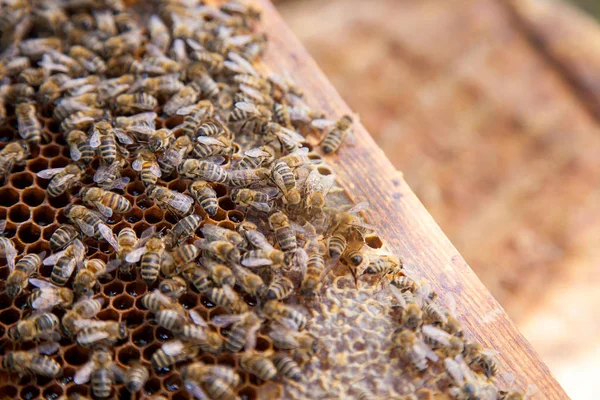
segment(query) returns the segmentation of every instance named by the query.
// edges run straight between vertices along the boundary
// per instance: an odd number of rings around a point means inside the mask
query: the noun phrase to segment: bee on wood
[[[53,378],[57,378],[62,375],[62,369],[59,363],[52,359],[49,355],[54,353],[60,348],[57,342],[49,342],[27,351],[11,351],[6,353],[2,360],[2,367],[6,370],[18,373],[21,376],[28,374],[38,375]]]
[[[496,357],[498,353],[497,351],[489,349],[484,349],[479,343],[473,342],[465,342],[465,347],[464,351],[465,361],[470,366],[480,370],[489,378],[496,375],[497,371]]]
[[[6,293],[12,298],[14,298],[23,292],[26,288],[29,282],[29,278],[34,274],[42,263],[42,261],[45,255],[45,251],[39,254],[28,254],[23,256],[12,269],[9,266],[9,275],[6,281]]]
[[[183,194],[158,185],[150,185],[147,190],[147,194],[148,198],[156,202],[160,207],[164,207],[176,216],[184,217],[193,211],[194,200],[188,196]]]
[[[99,188],[89,187],[91,188],[85,188],[79,193],[84,203],[96,208],[100,213],[106,217],[111,217],[113,213],[124,214],[132,210],[132,206],[128,199],[121,195]]]
[[[321,150],[326,154],[331,154],[337,151],[346,137],[351,133],[351,127],[354,122],[351,116],[345,115],[336,122],[322,119],[313,120],[312,125],[319,129],[324,129],[331,128],[324,136],[321,142]]]
[[[36,278],[30,279],[30,283],[39,289],[34,290],[29,297],[27,302],[28,306],[36,310],[47,311],[51,310],[54,306],[58,306],[62,308],[70,307],[74,299],[74,292],[70,289],[56,286],[49,282]]]
[[[40,144],[42,140],[42,126],[37,117],[36,113],[36,109],[34,105],[25,102],[21,102],[16,106],[15,113],[17,117],[18,131],[21,138],[34,145]]]
[[[73,186],[79,184],[84,174],[84,169],[79,163],[71,163],[65,167],[59,168],[53,168],[40,171],[35,175],[43,179],[50,179],[47,188],[48,196],[53,197],[59,196],[67,191]]]
[[[84,364],[75,374],[73,379],[76,385],[81,385],[90,381],[92,392],[96,398],[108,398],[112,391],[112,386],[118,381],[125,381],[126,377],[126,373],[115,363],[109,350],[103,346],[94,351],[90,361]]]

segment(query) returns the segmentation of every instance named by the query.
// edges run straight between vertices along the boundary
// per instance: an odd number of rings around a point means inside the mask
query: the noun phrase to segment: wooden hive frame
[[[538,386],[540,398],[561,399],[568,397],[547,367],[442,231],[404,180],[401,172],[396,170],[362,125],[358,124],[354,128],[355,143],[352,147],[346,144],[340,151],[340,155],[331,156],[328,160],[335,168],[341,185],[358,201],[368,200],[372,206],[366,214],[370,223],[378,228],[378,232],[393,252],[403,256],[407,268],[417,276],[429,280],[440,295],[442,302],[447,304],[449,292],[455,297],[459,318],[470,335],[485,346],[499,351],[499,373],[498,380],[501,385],[509,385],[503,374],[508,372],[514,376],[516,385],[524,388],[531,384]],[[291,32],[269,0],[259,0],[263,10],[263,26],[270,39],[265,61],[268,68],[276,72],[289,71],[305,90],[309,104],[324,110],[327,115],[339,117],[350,110],[307,52]]]

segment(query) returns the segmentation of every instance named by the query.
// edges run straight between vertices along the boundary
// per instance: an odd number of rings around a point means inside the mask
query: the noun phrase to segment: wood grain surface
[[[328,160],[336,169],[340,182],[356,201],[368,200],[372,205],[367,215],[369,222],[379,228],[378,232],[390,249],[402,256],[411,272],[430,281],[445,303],[448,292],[454,295],[457,305],[457,312],[468,333],[487,347],[500,351],[499,381],[501,385],[508,385],[502,373],[509,372],[515,376],[517,386],[524,388],[531,384],[536,385],[540,392],[533,398],[556,399],[568,398],[539,357],[447,238],[405,182],[402,176],[392,165],[362,126],[355,126],[355,146],[345,145],[338,154]],[[260,0],[264,10],[264,25],[270,39],[270,47],[266,58],[267,66],[277,72],[289,71],[305,90],[309,104],[324,110],[328,115],[338,117],[350,111],[308,54],[289,30],[268,0]]]

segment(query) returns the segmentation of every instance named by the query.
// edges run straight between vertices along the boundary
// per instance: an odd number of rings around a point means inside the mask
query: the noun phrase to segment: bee
[[[367,266],[363,274],[381,274],[386,275],[390,273],[397,273],[404,268],[403,263],[397,256],[385,254],[384,255],[380,255],[376,258],[371,260]]]
[[[121,177],[121,169],[126,166],[127,160],[121,154],[117,154],[117,160],[111,164],[100,164],[92,180],[100,187],[106,190],[120,189],[124,189],[131,179],[128,177]]]
[[[296,330],[302,330],[306,327],[307,321],[307,317],[299,310],[291,306],[279,302],[275,300],[271,300],[264,303],[262,310],[265,315],[289,329]]]
[[[201,230],[205,238],[209,241],[226,241],[236,246],[240,245],[244,240],[242,236],[238,233],[232,230],[221,227],[216,225],[210,224],[205,224]]]
[[[287,216],[282,212],[276,212],[269,217],[269,223],[271,228],[274,232],[276,240],[281,250],[288,255],[296,251],[297,245],[296,236]]]
[[[57,342],[50,342],[28,351],[13,351],[7,352],[2,361],[2,367],[6,370],[18,373],[21,376],[27,374],[32,374],[54,378],[61,376],[63,371],[59,363],[48,356],[54,353],[58,350],[59,346]]]
[[[307,332],[298,332],[294,330],[287,329],[280,325],[272,325],[268,335],[273,341],[275,348],[282,350],[294,350],[295,354],[299,356],[302,360],[307,361],[317,352],[319,344],[318,339],[313,335]]]
[[[220,91],[219,85],[217,83],[210,75],[200,70],[201,72],[194,74],[193,78],[194,82],[200,89],[202,93],[203,97],[211,99],[219,95]]]
[[[392,338],[393,342],[400,350],[402,357],[413,366],[417,372],[422,372],[426,370],[428,365],[428,359],[434,362],[437,362],[439,358],[423,341],[416,336],[415,332],[408,329],[398,329],[394,334]]]
[[[97,277],[110,273],[117,266],[111,263],[109,267],[102,259],[92,259],[84,261],[84,268],[79,269],[76,275],[73,287],[78,296],[89,293],[93,293],[93,288],[98,285]]]
[[[129,90],[134,83],[135,77],[131,74],[127,74],[114,78],[105,80],[100,83],[97,89],[97,91],[99,98],[104,103],[111,103],[108,101],[114,101],[114,98],[128,90]],[[120,118],[133,118],[137,116],[131,117],[117,117]]]
[[[78,111],[86,111],[91,109],[94,107],[99,107],[103,106],[103,101],[97,93],[86,93],[76,97],[64,97],[56,101],[56,106],[53,111],[53,117],[58,120],[62,121],[72,114]]]
[[[159,349],[152,355],[151,360],[152,365],[156,370],[166,368],[179,362],[195,358],[199,352],[199,346],[191,343],[185,343],[179,340],[170,340],[172,341],[165,342],[160,349]]]
[[[102,109],[91,108],[91,109],[84,111],[78,111],[71,115],[61,122],[60,127],[63,132],[68,132],[72,130],[82,130],[86,131],[92,126],[95,121],[99,121],[105,119],[110,118],[110,112]]]
[[[298,382],[302,380],[302,376],[300,368],[298,364],[290,357],[284,354],[281,353],[274,355],[271,359],[278,373],[283,376]]]
[[[165,74],[176,74],[180,72],[182,67],[179,63],[163,55],[157,56],[147,56],[143,58],[142,63],[144,70],[150,74],[156,74],[160,75]]]
[[[163,151],[169,147],[173,141],[175,137],[173,131],[169,129],[163,128],[156,131],[152,133],[148,139],[148,147],[152,152],[156,152]]]
[[[198,70],[205,70],[211,74],[215,74],[223,70],[224,64],[224,57],[217,53],[209,51],[205,49],[194,49],[190,54],[190,58],[195,61],[198,65]],[[188,39],[188,43],[190,43],[192,39]]]
[[[273,195],[276,194],[272,191],[262,190],[256,190],[244,188],[235,188],[231,194],[231,200],[235,203],[245,207],[251,207],[259,211],[266,212],[270,212],[273,206],[274,199]]]
[[[196,344],[203,351],[215,354],[221,353],[224,343],[222,337],[216,332],[211,330],[205,320],[194,310],[190,310],[189,315],[194,323],[185,325],[179,335],[183,340]]]
[[[239,161],[237,167],[241,169],[253,169],[262,167],[270,165],[274,161],[276,156],[275,151],[270,145],[266,145],[255,148],[246,151]]]
[[[89,143],[91,147],[98,150],[100,158],[105,165],[110,165],[117,161],[118,147],[116,139],[117,137],[121,143],[128,144],[132,144],[133,140],[119,130],[115,130],[108,121],[104,120],[93,124],[93,131]]]
[[[420,307],[416,303],[409,303],[403,308],[401,318],[401,322],[403,326],[410,330],[415,331],[423,324],[423,312]]]
[[[193,145],[191,153],[194,158],[203,159],[213,156],[224,155],[230,155],[233,150],[231,140],[227,137],[224,136],[216,137],[199,136]]]
[[[452,358],[449,357],[444,359],[444,365],[447,373],[452,380],[453,386],[448,389],[448,392],[452,398],[459,399],[484,398],[496,398],[496,389],[493,389],[494,394],[490,393],[484,394],[485,390],[479,382],[477,376],[468,367],[461,355],[457,355],[456,357]]]
[[[350,115],[345,115],[336,122],[322,119],[317,119],[312,121],[312,126],[321,129],[331,128],[324,136],[321,142],[321,150],[326,154],[331,154],[337,151],[346,137],[351,134],[350,129],[354,121]]]
[[[150,285],[156,281],[158,277],[162,258],[166,249],[166,245],[161,237],[153,236],[146,242],[144,246],[136,249],[129,253],[125,258],[127,262],[132,263],[138,262],[141,257],[141,275],[145,282]]]
[[[10,272],[15,270],[15,259],[18,254],[14,244],[11,240],[0,236],[0,256],[4,256],[7,262],[8,267]],[[0,222],[0,233],[4,232],[6,225],[6,220]]]
[[[95,237],[95,235],[101,237],[110,242],[114,242],[112,236],[112,229],[99,231],[99,227],[105,224],[98,213],[83,206],[73,204],[65,207],[65,216],[85,235],[89,237]]]
[[[82,319],[74,321],[74,325],[78,330],[76,338],[77,344],[84,347],[92,347],[101,344],[112,344],[127,337],[128,337],[128,331],[125,323],[120,323],[116,321],[102,321],[87,319]]]
[[[3,78],[9,76],[16,76],[26,69],[32,66],[28,57],[14,57],[16,58],[7,59],[0,61],[0,77]]]
[[[97,89],[96,88],[101,84],[101,79],[99,75],[89,75],[84,77],[73,79],[67,81],[59,88],[64,91],[68,91],[72,96],[77,96],[85,94]]]
[[[288,204],[295,205],[300,203],[301,197],[299,192],[296,187],[296,182],[294,174],[288,165],[283,161],[280,160],[275,162],[275,163],[271,169],[271,179],[283,194],[285,200]]]
[[[126,54],[118,56],[112,57],[108,60],[107,65],[108,69],[112,74],[117,75],[131,74],[138,75],[142,74],[147,73],[150,68],[148,68],[140,61],[135,58],[129,54]]]
[[[182,87],[167,101],[163,107],[163,110],[166,115],[171,116],[175,115],[177,111],[183,108],[191,105],[195,103],[198,99],[199,91],[197,87],[193,83]]]
[[[140,172],[140,177],[145,186],[154,185],[162,175],[161,170],[157,161],[156,155],[152,151],[147,148],[140,148],[137,153],[137,158],[132,164],[133,169]]]
[[[213,287],[212,280],[211,282],[209,273],[195,264],[186,265],[182,274],[185,279],[194,285],[199,292],[203,293],[207,291]]]
[[[235,277],[232,271],[228,266],[217,261],[213,260],[209,258],[202,259],[204,265],[208,271],[212,279],[216,285],[221,286],[231,286],[235,285],[236,281]]]
[[[181,372],[183,380],[191,380],[199,382],[209,382],[215,379],[217,379],[234,388],[239,386],[242,382],[240,377],[233,368],[221,365],[207,365],[202,362],[194,362],[183,367]]]
[[[100,213],[106,217],[111,217],[113,213],[124,214],[132,210],[132,205],[126,198],[121,195],[99,188],[89,187],[91,188],[84,188],[80,193],[81,198],[85,204],[95,207]]]
[[[51,197],[57,197],[64,193],[72,187],[80,182],[84,174],[84,169],[79,163],[71,163],[65,167],[48,169],[40,171],[36,174],[39,177],[45,179],[50,179],[47,188],[48,195]]]
[[[362,264],[364,258],[362,253],[359,250],[355,249],[347,248],[341,256],[341,258],[343,262],[353,267],[357,267],[361,264]]]
[[[191,153],[195,145],[191,138],[185,135],[179,137],[173,142],[169,148],[165,150],[163,154],[157,159],[162,172],[167,176],[171,175],[181,163],[183,159]]]
[[[75,59],[67,55],[55,50],[47,50],[49,51],[42,56],[42,61],[37,64],[43,68],[46,73],[51,73],[55,71],[63,72],[71,76],[76,77],[81,76],[84,72],[82,65]]]
[[[82,265],[85,254],[85,247],[79,239],[75,239],[66,249],[44,259],[43,264],[46,265],[54,265],[51,276],[51,279],[54,284],[60,286],[64,286],[71,276],[77,265]]]
[[[38,267],[42,264],[42,260],[45,256],[45,252],[38,254],[28,254],[23,256],[16,264],[13,269],[10,269],[10,273],[6,281],[6,291],[10,298],[14,298],[23,292],[27,286],[31,275],[37,271]]]
[[[60,323],[58,317],[51,313],[46,312],[34,314],[25,319],[21,320],[15,325],[8,329],[8,336],[12,341],[23,342],[40,339],[53,339],[58,340],[60,337],[58,330]]]
[[[27,84],[31,86],[36,87],[40,86],[44,80],[46,71],[41,68],[26,68],[20,72],[18,79],[19,82]]]
[[[212,188],[208,182],[200,180],[196,180],[191,183],[190,182],[189,191],[202,208],[210,217],[214,217],[218,210],[218,202],[217,195],[216,191]]]
[[[36,109],[34,105],[24,102],[17,104],[15,111],[17,118],[19,136],[32,144],[37,145],[41,143],[42,135],[42,126],[36,115]]]
[[[256,169],[248,169],[228,170],[228,183],[232,186],[237,188],[242,187],[258,184],[266,179],[269,175],[269,170],[264,168],[260,168]]]
[[[108,398],[112,390],[112,386],[118,381],[125,381],[126,377],[126,373],[117,365],[114,362],[110,352],[106,347],[101,347],[96,349],[92,355],[91,360],[78,369],[74,376],[74,382],[78,385],[82,385],[90,381],[93,395],[99,398]]]
[[[315,213],[322,212],[326,203],[326,198],[329,192],[332,188],[335,182],[335,175],[331,174],[326,176],[321,175],[317,169],[312,169],[304,183],[304,190],[303,197],[306,199],[305,204],[307,211]]]
[[[34,88],[29,85],[22,83],[16,83],[18,84],[7,85],[3,85],[0,90],[0,94],[6,102],[12,104],[17,103],[24,104],[28,104],[27,101],[32,98],[35,94]],[[24,110],[27,112],[29,110]]]
[[[121,94],[116,97],[114,101],[114,109],[125,114],[133,114],[137,112],[151,111],[157,108],[159,103],[155,97],[147,93],[141,92],[143,93],[127,94]]]
[[[67,308],[73,303],[74,297],[73,291],[69,289],[56,286],[49,282],[39,279],[34,278],[29,280],[31,284],[39,289],[33,291],[29,297],[27,302],[28,306],[37,310],[47,311],[51,310],[54,306],[58,306],[62,308]]]
[[[172,240],[172,244],[180,243],[195,235],[195,233],[198,229],[202,221],[202,217],[196,214],[190,214],[179,221],[174,225],[171,231]]]
[[[177,216],[183,217],[191,213],[193,209],[194,200],[188,196],[183,194],[158,185],[150,185],[147,190],[147,194],[148,198],[156,202],[161,207],[163,207],[172,213]]]
[[[202,123],[198,128],[196,132],[199,137],[220,137],[231,138],[232,134],[225,124],[222,123],[215,119],[216,120],[209,120]]]
[[[187,289],[187,285],[184,279],[180,277],[176,276],[172,278],[164,280],[160,282],[159,287],[160,292],[169,298],[174,300],[178,299],[181,295],[185,293]]]
[[[147,140],[155,130],[155,119],[158,117],[156,113],[152,112],[146,112],[142,113],[129,116],[120,116],[114,119],[114,123],[116,128],[128,134],[132,134],[140,138]]]
[[[213,287],[208,290],[204,294],[211,302],[217,305],[221,306],[234,312],[235,313],[243,313],[249,310],[248,305],[244,301],[231,287],[227,285],[223,285],[222,287]]]
[[[242,314],[232,315],[218,315],[211,320],[212,324],[219,327],[225,327],[232,325],[226,336],[225,349],[233,353],[239,352],[243,348],[250,349],[254,349],[256,341],[256,335],[262,324],[262,321],[255,312],[249,311]]]
[[[217,182],[224,183],[227,181],[228,177],[227,171],[215,163],[210,161],[193,159],[186,159],[178,166],[178,172],[184,177],[192,179],[201,179],[210,182]]]
[[[149,378],[149,371],[145,366],[138,362],[136,362],[127,369],[125,376],[125,385],[127,389],[130,393],[136,393],[140,391],[148,380]]]
[[[95,150],[89,145],[89,139],[87,134],[80,130],[73,130],[68,133],[67,139],[67,143],[70,149],[70,154],[73,161],[80,161],[85,164],[90,164],[95,154]]]
[[[289,279],[281,276],[274,279],[268,287],[265,296],[266,300],[282,300],[290,296],[294,290],[294,286],[293,282]]]
[[[272,137],[278,141],[283,148],[289,153],[295,153],[303,146],[303,142],[305,142],[305,138],[293,130],[282,126],[273,122],[268,123],[260,126],[258,132],[268,137]]]
[[[72,45],[69,50],[68,55],[80,63],[84,68],[86,70],[92,74],[99,73],[97,74],[102,74],[106,71],[107,67],[103,59],[92,51],[82,46],[76,45]]]
[[[291,107],[278,103],[274,103],[272,108],[273,116],[273,121],[278,124],[284,127],[288,128],[292,128]]]
[[[235,245],[227,241],[223,240],[217,240],[213,241],[206,241],[202,242],[200,246],[203,251],[203,257],[215,260],[227,264],[239,260],[240,255],[238,250]]]
[[[61,89],[62,86],[72,78],[66,74],[60,73],[51,76],[42,83],[39,88],[37,95],[41,105],[45,106],[51,103],[58,98],[64,89]]]
[[[444,331],[432,325],[424,325],[422,330],[426,343],[433,344],[441,346],[443,353],[446,357],[453,357],[463,353],[465,347],[463,340]]]
[[[264,297],[268,289],[263,280],[259,275],[253,273],[237,264],[232,264],[230,267],[236,278],[236,280],[245,292],[253,296],[260,297],[260,298]]]
[[[159,48],[163,51],[166,51],[169,47],[171,40],[170,32],[167,26],[163,22],[157,15],[152,15],[149,20],[148,25],[148,30],[150,37],[150,41]]]
[[[254,352],[249,352],[247,351],[241,356],[240,361],[240,365],[242,369],[257,376],[258,378],[266,381],[274,379],[277,375],[278,371],[274,364],[270,359],[259,354]]]
[[[17,165],[23,165],[26,161],[30,154],[29,146],[26,141],[20,140],[9,142],[0,152],[0,178],[4,177],[6,180],[11,172],[13,167]]]
[[[489,349],[484,349],[479,343],[473,342],[465,342],[465,346],[464,350],[465,360],[469,366],[479,369],[489,378],[497,374],[497,366],[495,357],[499,352]]]
[[[194,105],[177,110],[177,115],[184,115],[184,119],[181,128],[185,135],[195,139],[197,135],[198,128],[202,125],[203,121],[210,117],[214,114],[214,107],[211,101],[203,100]]]
[[[241,101],[243,102],[236,102],[235,107],[229,116],[229,122],[244,122],[245,124],[250,123],[256,125],[255,131],[262,129],[268,124],[272,116],[271,110],[267,107],[253,104],[253,103]]]
[[[182,331],[184,326],[187,322],[187,320],[183,309],[167,308],[163,308],[155,312],[155,317],[158,324],[164,328],[172,332],[177,334]]]
[[[148,293],[143,297],[141,302],[144,307],[153,312],[156,312],[162,309],[168,308],[172,308],[174,303],[171,299],[163,294],[158,288],[153,291]]]
[[[79,299],[67,313],[63,316],[62,321],[63,329],[67,335],[71,336],[81,329],[75,326],[75,321],[82,319],[90,319],[97,315],[100,311],[104,302],[104,298],[98,298],[96,299],[84,296]]]

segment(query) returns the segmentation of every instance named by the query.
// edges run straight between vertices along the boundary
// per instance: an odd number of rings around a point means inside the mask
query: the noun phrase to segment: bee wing
[[[123,132],[122,130],[118,129],[114,129],[115,136],[116,136],[120,143],[128,145],[134,143],[133,139]]]
[[[48,257],[43,260],[43,265],[47,266],[54,265],[55,265],[58,260],[59,259],[66,253],[67,249],[65,249]]]
[[[488,348],[481,350],[481,353],[489,357],[495,357],[501,354],[501,352],[497,350]]]
[[[193,322],[197,325],[207,328],[208,326],[208,324],[197,311],[193,310],[191,310],[190,309],[189,314]]]
[[[17,251],[12,241],[8,242],[10,243],[5,243],[3,247],[4,247],[4,255],[7,261],[7,264],[9,268],[9,271],[13,271],[15,267],[15,259],[17,255]]]
[[[49,355],[53,354],[57,351],[59,350],[59,344],[55,342],[49,342],[42,344],[31,350],[34,351],[40,354]]]
[[[389,284],[387,279],[383,279],[382,281],[386,290],[390,293],[393,298],[396,299],[399,304],[401,308],[405,309],[407,305],[405,298],[402,296],[402,292],[398,288],[394,286]]]
[[[156,230],[156,226],[152,226],[143,231],[135,247],[136,248],[143,246],[154,234]]]
[[[431,325],[426,325],[422,327],[422,331],[424,335],[436,341],[445,346],[450,346],[450,340],[451,335],[441,329]]]
[[[268,153],[261,148],[260,147],[256,148],[250,149],[244,152],[244,154],[250,157],[268,157],[269,155],[269,153]]]
[[[154,163],[150,166],[150,172],[151,170],[152,174],[159,178],[162,176],[162,173],[158,164]]]
[[[245,318],[245,314],[239,314],[237,315],[219,315],[212,318],[211,323],[213,325],[217,327],[226,327],[232,324],[240,321]]]
[[[228,54],[228,58],[236,64],[243,71],[256,77],[261,77],[258,73],[251,64],[251,63],[238,54],[233,52],[229,52]]]
[[[200,136],[197,138],[198,142],[208,145],[222,146],[225,144],[219,140],[213,137],[207,136]]]
[[[132,164],[132,168],[136,171],[141,171],[142,169],[142,161],[138,159],[136,159]]]
[[[132,251],[126,256],[125,261],[129,262],[130,263],[134,263],[138,262],[145,251],[145,246],[140,246],[142,247],[137,248]]]
[[[256,106],[255,104],[247,102],[237,102],[235,103],[235,107],[245,112],[253,113],[257,115],[260,115],[260,111]]]
[[[179,166],[183,159],[183,153],[174,149],[167,149],[167,151],[163,154],[162,159],[162,160],[166,160],[175,166]]]
[[[94,205],[101,214],[108,218],[112,216],[113,214],[113,210],[105,205],[98,201],[93,202]]]
[[[194,104],[181,108],[176,111],[177,116],[178,115],[188,115],[195,111],[196,107],[196,104]]]
[[[96,148],[100,146],[100,137],[99,132],[98,130],[94,130],[89,140],[89,144],[92,148]]]
[[[3,233],[5,231],[6,227],[6,220],[1,220],[0,223],[0,233]]]
[[[32,307],[37,310],[49,310],[60,302],[60,298],[57,291],[48,288],[41,291],[40,295],[32,302]]]
[[[86,336],[86,341],[90,343],[93,343],[101,341],[110,337],[110,334],[106,331],[102,330],[98,330],[93,332],[92,332]]]
[[[94,175],[93,180],[96,183],[100,183],[104,182],[107,178],[109,178],[112,173],[111,168],[111,166],[101,165],[100,165]]]
[[[177,340],[173,340],[163,344],[161,348],[164,352],[166,354],[170,356],[176,356],[182,353],[185,348],[184,344],[181,341]]]
[[[185,388],[195,399],[200,400],[210,400],[210,398],[204,391],[199,384],[195,382],[190,380],[186,380],[184,383]]]
[[[267,203],[257,202],[252,201],[248,203],[250,204],[249,205],[259,211],[265,212],[269,212],[271,209],[271,205],[270,207]]]
[[[124,382],[125,382],[126,378],[126,373],[122,368],[117,365],[113,363],[111,366],[111,370],[114,374],[117,380],[117,381]]]
[[[105,327],[107,322],[105,321],[96,320],[90,319],[78,319],[80,320],[75,320],[73,323],[76,328],[83,328],[87,327],[94,328],[103,328]]]
[[[245,350],[250,352],[254,350],[256,346],[257,337],[257,333],[261,326],[261,324],[259,323],[255,325],[248,329],[244,346]]]
[[[265,95],[257,89],[242,83],[242,84],[239,85],[241,91],[253,99],[261,103],[265,103]]]
[[[336,123],[336,121],[325,119],[316,119],[311,122],[312,126],[316,128],[321,130],[326,129],[332,126]]]
[[[107,225],[103,224],[99,224],[98,229],[102,237],[117,251],[119,247],[117,238],[113,231]],[[112,214],[112,210],[111,209],[111,215],[107,215],[109,218]]]
[[[276,132],[277,137],[283,142],[288,145],[293,146],[300,146],[305,139],[303,136],[292,130],[284,127],[280,127]]]
[[[419,354],[425,357],[434,362],[437,362],[439,359],[438,355],[430,349],[428,345],[426,343],[419,339],[417,339],[413,347],[414,350]]]
[[[188,211],[195,201],[190,197],[181,193],[173,192],[174,194],[173,198],[169,199],[169,204],[176,209],[182,212]]]
[[[124,189],[128,183],[129,183],[130,179],[129,177],[123,177],[113,181],[110,186],[106,188],[107,190],[118,189]]]
[[[81,157],[81,153],[79,150],[77,146],[70,146],[70,151],[71,157],[73,161],[78,161]]]
[[[245,234],[248,239],[253,246],[257,247],[269,252],[274,250],[274,247],[270,244],[266,238],[261,232],[254,230],[248,230]]]
[[[365,202],[367,201],[363,202],[362,202],[355,205],[346,211],[347,213],[351,214],[355,214],[365,210],[369,208],[369,202]]]
[[[39,177],[45,179],[49,179],[53,177],[55,175],[61,172],[66,168],[64,167],[60,168],[53,168],[40,171],[36,174]]]
[[[94,361],[90,361],[85,364],[79,369],[78,370],[74,376],[74,382],[79,385],[84,384],[89,381],[92,372],[94,368]]]
[[[302,278],[303,279],[306,274],[308,262],[309,257],[305,250],[301,248],[298,248],[296,252],[295,263],[298,267],[298,269]]]
[[[41,289],[52,289],[56,290],[57,286],[47,281],[40,279],[34,278],[30,278],[29,281],[32,285]]]
[[[247,258],[241,260],[241,264],[245,267],[252,268],[256,268],[261,267],[268,266],[273,264],[272,260],[264,258]]]
[[[94,236],[94,228],[93,226],[88,224],[84,221],[80,220],[74,220],[77,225],[86,236]]]
[[[297,341],[292,332],[289,331],[283,327],[276,324],[271,330],[268,335],[275,341],[288,343],[293,346],[298,347],[300,346],[300,343]]]
[[[59,186],[61,186],[65,184],[74,178],[76,176],[73,174],[65,174],[65,175],[58,177],[52,178],[55,180],[55,184]]]

